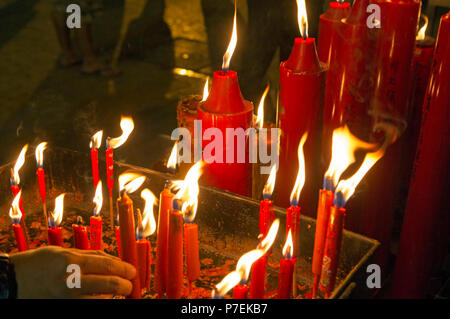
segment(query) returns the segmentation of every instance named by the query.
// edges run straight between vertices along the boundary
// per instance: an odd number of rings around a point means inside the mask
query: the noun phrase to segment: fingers
[[[78,263],[81,267],[82,273],[87,274],[97,274],[102,275],[117,276],[122,277],[128,279],[132,279],[136,276],[136,271],[135,267],[128,263],[124,262],[119,259],[108,256],[90,255],[86,254],[78,257]]]
[[[81,277],[81,286],[79,292],[79,294],[83,296],[87,295],[98,294],[121,295],[126,296],[131,294],[132,288],[132,284],[130,281],[117,276],[111,276],[89,275],[85,275]]]

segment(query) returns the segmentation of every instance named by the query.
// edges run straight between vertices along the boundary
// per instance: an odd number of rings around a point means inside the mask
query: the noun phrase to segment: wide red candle
[[[296,258],[284,258],[280,260],[280,264],[278,284],[278,299],[291,299],[291,294],[293,282],[293,276],[296,260]]]
[[[323,253],[325,244],[328,225],[330,214],[330,209],[333,203],[334,195],[332,191],[321,189],[319,192],[319,200],[318,204],[316,224],[314,245],[312,265],[312,271],[314,275],[314,279],[313,292],[312,298],[315,298],[317,295],[317,290],[322,269]]]
[[[90,245],[92,250],[101,250],[102,248],[102,217],[98,216],[91,216],[90,219]]]
[[[266,256],[260,258],[253,264],[251,274],[250,297],[252,299],[264,299],[265,289],[266,266],[267,260]]]
[[[91,148],[90,153],[91,151],[91,161],[93,178],[94,188],[96,187],[99,180],[98,160],[98,149],[94,147],[95,148]]]
[[[344,226],[345,208],[334,206],[332,206],[330,210],[329,224],[327,229],[325,245],[323,255],[322,270],[319,289],[324,293],[327,299],[333,291],[335,286],[337,270],[338,269],[340,252],[342,240],[342,234]]]
[[[251,102],[244,100],[239,87],[237,73],[233,71],[215,71],[213,77],[212,86],[208,97],[206,101],[199,104],[198,111],[198,119],[202,121],[201,133],[203,137],[203,160],[207,163],[203,169],[203,180],[205,184],[245,196],[251,195],[251,164],[248,159],[248,138],[245,139],[245,155],[244,162],[238,163],[238,150],[239,140],[234,136],[227,136],[226,130],[240,128],[245,131],[252,126],[253,106]],[[215,151],[217,162],[210,163],[213,159],[208,156],[205,152],[207,145],[215,138],[205,139],[203,133],[210,128],[218,128],[222,134],[222,140],[214,140],[219,146],[222,151],[221,156],[216,147]],[[227,161],[227,153],[233,153],[232,161]],[[233,147],[231,147],[232,140],[234,140]]]
[[[151,272],[151,246],[150,241],[144,238],[137,240],[137,248],[138,260],[140,279],[140,285],[141,289],[150,290]]]
[[[392,298],[424,298],[427,287],[433,274],[441,267],[448,250],[449,239],[448,234],[450,219],[448,218],[449,202],[445,194],[448,186],[450,145],[449,130],[450,115],[449,111],[450,91],[450,31],[450,13],[446,13],[441,19],[429,82],[423,108],[423,125],[421,129],[411,182],[404,217],[392,285]]]
[[[122,259],[131,264],[136,268],[136,275],[134,279],[132,279],[133,288],[131,294],[125,298],[130,299],[141,299],[141,292],[139,268],[136,240],[135,231],[135,227],[133,207],[133,203],[129,196],[124,192],[121,197],[117,198],[117,203],[120,227],[120,237],[122,252]]]
[[[233,289],[233,299],[248,299],[248,295],[249,287],[245,284],[237,284]]]
[[[12,224],[12,227],[15,235],[17,247],[19,251],[25,251],[27,250],[27,246],[23,230],[20,224],[19,223],[17,223]]]
[[[63,241],[62,238],[62,231],[61,227],[54,226],[56,227],[49,227],[48,230],[48,243],[49,245],[62,246]]]
[[[156,253],[154,288],[160,298],[166,292],[167,280],[168,258],[168,250],[169,228],[169,213],[174,195],[169,188],[165,188],[160,194],[158,221],[157,230]]]
[[[72,225],[73,233],[73,243],[75,248],[85,250],[90,250],[89,243],[87,227],[82,225],[74,224]]]
[[[171,210],[169,214],[169,225],[168,248],[168,260],[167,283],[166,291],[168,299],[178,299],[182,296],[184,287],[183,282],[183,214],[179,211],[175,210]]]
[[[280,95],[279,123],[281,130],[281,136],[280,140],[281,148],[279,162],[278,179],[283,182],[277,184],[277,202],[284,207],[289,207],[289,195],[295,183],[296,176],[292,172],[298,172],[298,161],[297,154],[299,142],[304,133],[308,131],[308,138],[304,147],[304,151],[308,176],[302,193],[303,207],[313,208],[316,204],[312,202],[314,191],[320,187],[319,165],[317,165],[320,161],[322,109],[326,72],[325,66],[319,62],[314,38],[296,38],[289,59],[281,63],[279,68],[281,89]],[[305,214],[314,215],[311,210]]]
[[[259,226],[261,238],[264,238],[267,234],[272,223],[274,219],[273,205],[273,201],[267,198],[264,199],[260,201],[259,218]]]

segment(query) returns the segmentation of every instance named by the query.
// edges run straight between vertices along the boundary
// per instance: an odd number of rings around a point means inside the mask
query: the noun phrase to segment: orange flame
[[[208,99],[209,93],[209,76],[206,80],[203,91],[203,96],[202,101],[206,101],[207,97]]]
[[[421,16],[424,20],[424,24],[420,30],[419,29],[418,33],[416,37],[416,40],[424,40],[425,38],[426,31],[428,26],[428,18],[425,14],[421,14]]]
[[[264,124],[264,105],[265,99],[269,91],[270,85],[267,85],[267,86],[261,98],[258,108],[257,114],[257,118],[255,124],[255,126],[258,130],[259,129],[263,128]]]
[[[59,226],[62,220],[64,208],[64,198],[65,194],[64,193],[55,198],[55,206],[53,212],[51,212],[51,215],[54,222],[55,226]]]
[[[46,148],[47,144],[47,142],[42,142],[37,146],[35,150],[35,154],[37,165],[38,167],[42,167],[43,163],[43,152]]]
[[[268,252],[273,244],[277,235],[277,234],[279,227],[279,219],[275,219],[272,224],[267,234],[264,239],[260,242],[257,248],[258,249],[262,249],[264,253],[264,254]]]
[[[99,181],[96,188],[95,194],[93,200],[94,205],[95,203],[94,216],[98,216],[100,214],[103,202],[102,187],[102,183],[103,182]]]
[[[325,174],[325,178],[333,183],[333,188],[336,186],[342,174],[355,160],[354,154],[357,149],[369,149],[374,148],[376,144],[367,143],[359,139],[351,133],[348,126],[338,128],[333,131],[332,142],[332,157],[328,169]]]
[[[308,36],[308,25],[307,12],[305,2],[305,0],[297,0],[297,4],[298,12],[297,16],[298,18],[298,22],[300,33],[303,38],[307,38]]]
[[[91,138],[89,146],[90,146],[90,149],[96,148],[94,149],[99,149],[101,145],[103,132],[101,129],[100,131],[96,132]]]
[[[20,181],[20,179],[19,172],[23,165],[24,165],[25,159],[25,155],[26,153],[28,148],[28,144],[26,144],[22,149],[17,159],[13,169],[13,174],[12,178],[13,182],[17,185],[19,185]]]
[[[300,194],[305,183],[305,161],[303,149],[305,143],[307,138],[308,134],[309,133],[305,132],[302,137],[299,143],[298,150],[298,156],[299,166],[297,178],[293,189],[291,193],[290,198],[291,205],[296,206],[298,205]]]
[[[129,172],[125,172],[119,176],[119,188],[120,192],[124,191],[127,193],[132,193],[138,189],[143,183],[145,181],[146,177],[136,173]]]
[[[130,117],[122,117],[121,119],[120,126],[122,130],[122,135],[116,138],[109,139],[108,143],[108,147],[115,149],[119,147],[124,144],[133,130],[134,128],[134,123],[132,118]]]
[[[11,207],[9,211],[9,215],[13,222],[14,223],[19,223],[22,217],[22,213],[20,209],[20,205],[19,205],[21,194],[21,189],[16,195],[13,200]]]
[[[271,169],[271,171],[268,179],[263,189],[263,198],[270,198],[273,192],[275,184],[276,178],[277,166],[278,165],[274,164]]]
[[[177,153],[178,149],[177,148],[178,142],[177,140],[174,144],[166,166],[169,169],[176,170],[177,164],[178,163],[177,158]]]
[[[230,42],[228,47],[223,57],[223,59],[222,70],[226,72],[227,71],[229,70],[230,61],[236,47],[237,41],[237,25],[236,20],[237,12],[236,3],[235,1],[235,6],[234,17],[232,34]]]
[[[191,222],[195,219],[196,211],[197,213],[199,188],[198,181],[202,173],[203,161],[199,161],[190,168],[184,179],[181,183],[177,181],[173,184],[178,186],[179,188],[178,192],[174,195],[173,201],[180,201],[182,204],[181,209],[185,222]]]
[[[145,199],[145,204],[143,213],[142,224],[143,231],[142,232],[142,237],[146,237],[150,236],[155,232],[156,228],[156,223],[154,215],[153,206],[156,206],[158,200],[155,196],[149,189],[146,188],[141,191],[141,198]]]
[[[291,230],[289,230],[287,238],[284,246],[282,252],[284,257],[289,259],[292,258],[293,254],[293,241],[292,237]]]

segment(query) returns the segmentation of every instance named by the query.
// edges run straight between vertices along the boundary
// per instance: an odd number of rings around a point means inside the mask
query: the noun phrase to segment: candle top
[[[295,38],[294,45],[288,60],[284,62],[286,67],[294,72],[299,73],[315,73],[324,70],[319,60],[316,48],[315,42],[315,38],[308,38],[304,39],[300,37]]]

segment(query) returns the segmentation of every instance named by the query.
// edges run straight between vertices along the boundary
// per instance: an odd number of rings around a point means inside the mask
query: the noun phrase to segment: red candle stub
[[[85,250],[90,250],[89,243],[87,227],[82,225],[74,224],[72,225],[73,233],[73,243],[75,248]]]
[[[27,246],[23,230],[20,224],[17,223],[12,225],[14,233],[15,234],[17,247],[19,251],[25,251],[27,250]]]
[[[283,258],[280,262],[279,278],[278,283],[278,299],[290,299],[292,290],[293,278],[294,269],[296,261],[296,258]]]
[[[169,216],[169,226],[168,249],[168,269],[167,274],[168,274],[166,291],[168,299],[177,299],[181,298],[184,289],[183,280],[183,214],[179,211],[175,210],[171,210]]]
[[[260,257],[253,265],[251,275],[250,295],[250,299],[264,299],[265,289],[266,266],[267,262],[267,257]]]
[[[233,289],[233,299],[248,299],[248,294],[249,288],[247,285],[243,284],[237,284]]]
[[[49,245],[60,246],[62,247],[63,240],[62,239],[62,229],[59,227],[49,227],[48,232],[48,241]]]

